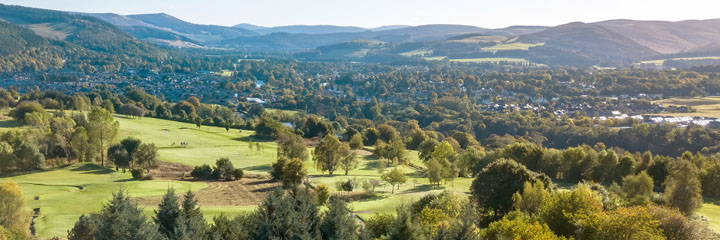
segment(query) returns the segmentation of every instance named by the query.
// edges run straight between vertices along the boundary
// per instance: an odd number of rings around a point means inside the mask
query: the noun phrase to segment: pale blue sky
[[[1,3],[71,11],[94,12],[111,12],[123,14],[152,13],[163,12],[194,23],[224,25],[228,26],[240,23],[248,23],[266,26],[305,24],[315,25],[324,24],[369,27],[398,24],[415,25],[438,23],[474,25],[484,27],[503,27],[513,25],[556,25],[574,21],[588,22],[622,18],[644,20],[675,20],[720,18],[720,0],[515,0],[317,0],[162,0],[0,0]]]

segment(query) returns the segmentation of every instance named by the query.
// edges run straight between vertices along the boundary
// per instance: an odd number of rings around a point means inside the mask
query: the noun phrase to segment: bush
[[[130,171],[134,180],[141,180],[145,177],[144,174],[143,170],[139,169],[133,169]]]
[[[232,175],[235,180],[240,180],[242,179],[244,175],[244,171],[241,169],[235,169],[232,171]]]
[[[213,170],[212,169],[209,165],[205,164],[204,164],[200,166],[196,166],[191,173],[191,176],[196,179],[205,180],[207,180],[211,178],[213,174]]]

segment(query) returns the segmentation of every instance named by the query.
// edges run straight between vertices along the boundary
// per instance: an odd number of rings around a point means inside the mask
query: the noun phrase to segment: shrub
[[[244,171],[241,169],[234,169],[232,172],[233,178],[236,180],[240,180],[242,179],[244,175]]]
[[[133,169],[130,171],[134,180],[141,180],[145,177],[144,174],[143,170],[139,169]]]
[[[212,175],[213,171],[211,167],[208,164],[204,164],[200,166],[196,166],[191,173],[191,176],[196,179],[205,180],[209,179]]]

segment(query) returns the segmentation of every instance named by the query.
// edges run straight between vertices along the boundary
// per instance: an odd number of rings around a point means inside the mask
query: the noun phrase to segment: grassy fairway
[[[100,210],[103,204],[112,197],[112,193],[122,189],[126,190],[134,197],[160,195],[164,194],[168,188],[172,187],[179,191],[198,190],[206,187],[207,183],[157,180],[149,181],[131,181],[131,174],[118,172],[92,164],[81,163],[67,167],[29,174],[16,176],[8,178],[18,183],[22,189],[28,210],[40,208],[40,217],[36,219],[37,235],[41,237],[66,236],[67,230],[71,228],[80,215]],[[0,178],[0,183],[6,180]],[[35,195],[40,199],[34,200]]]
[[[257,142],[252,139],[253,131],[245,131],[231,130],[227,133],[224,128],[203,126],[199,129],[193,124],[151,118],[133,119],[115,117],[120,123],[120,139],[130,136],[140,139],[144,142],[154,143],[159,149],[159,157],[160,161],[179,163],[191,166],[206,164],[213,165],[218,158],[227,157],[233,162],[234,166],[241,168],[248,172],[267,173],[270,169],[270,164],[276,160],[276,144],[272,142],[259,142],[262,150],[258,151],[256,147]],[[181,141],[189,144],[184,147],[180,146]],[[251,141],[253,146],[251,151],[249,147]]]
[[[717,233],[720,233],[720,206],[715,204],[705,203],[698,211],[698,213],[709,219],[709,224],[712,229]]]

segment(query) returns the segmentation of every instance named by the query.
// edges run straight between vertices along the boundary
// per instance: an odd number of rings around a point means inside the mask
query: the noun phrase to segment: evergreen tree
[[[417,222],[413,221],[412,214],[409,207],[405,206],[400,206],[397,210],[397,216],[390,226],[388,232],[387,240],[420,240],[425,238],[423,231],[420,226]]]
[[[182,208],[181,215],[184,220],[186,228],[187,236],[191,239],[198,239],[202,238],[207,230],[207,226],[204,218],[200,210],[197,206],[197,202],[194,192],[188,191],[184,196],[182,203]]]
[[[172,188],[167,191],[158,207],[158,210],[154,210],[156,215],[153,220],[158,227],[159,232],[169,239],[182,239],[187,238],[184,232],[186,229],[184,220],[181,216],[181,211],[178,204],[178,199],[175,195],[175,191]]]
[[[322,235],[322,239],[327,240],[341,239],[348,240],[354,240],[358,239],[358,226],[345,201],[338,198],[334,197],[330,199],[328,212],[326,212],[323,220],[320,226],[320,231]]]
[[[666,202],[671,207],[677,208],[684,214],[689,215],[693,213],[696,209],[700,207],[702,203],[701,188],[697,175],[698,170],[690,161],[683,159],[678,159],[671,167],[670,173],[665,192]]]
[[[100,211],[98,219],[99,225],[94,237],[98,240],[112,240],[121,239],[134,240],[161,239],[162,235],[159,233],[156,225],[149,223],[147,218],[137,206],[132,202],[127,194],[123,190],[113,195],[112,200]]]

